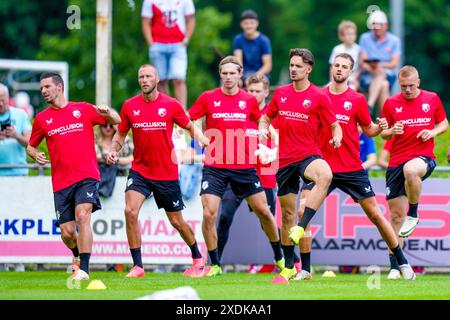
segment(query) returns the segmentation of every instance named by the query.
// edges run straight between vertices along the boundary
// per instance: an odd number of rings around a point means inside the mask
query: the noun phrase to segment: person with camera
[[[25,148],[29,141],[31,130],[31,125],[27,115],[23,110],[11,107],[8,105],[9,97],[8,89],[5,85],[0,84],[0,158],[0,164],[26,164],[26,153]],[[0,168],[0,176],[24,176],[28,175],[28,168]]]
[[[27,144],[30,137],[31,127],[27,114],[23,110],[16,108],[9,107],[9,93],[8,89],[5,85],[0,83],[0,165],[15,165],[26,164],[26,154],[25,147]],[[0,176],[24,176],[28,175],[28,168],[0,168]],[[25,271],[23,264],[15,264],[15,271]],[[0,270],[9,271],[8,265],[1,265]]]

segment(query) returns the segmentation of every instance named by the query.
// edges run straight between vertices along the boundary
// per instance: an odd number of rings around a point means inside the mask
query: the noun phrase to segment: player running
[[[404,278],[408,280],[415,280],[415,275],[403,253],[393,229],[382,213],[378,205],[366,170],[363,169],[360,157],[359,132],[357,127],[358,123],[369,138],[380,134],[382,130],[389,128],[385,118],[377,119],[378,125],[372,122],[367,103],[363,95],[348,87],[348,79],[351,75],[354,63],[353,58],[348,54],[344,53],[336,56],[331,67],[331,84],[322,90],[329,97],[343,132],[342,144],[338,151],[330,146],[328,142],[331,136],[328,132],[323,132],[319,139],[319,146],[323,152],[323,156],[332,169],[333,177],[331,184],[328,190],[329,195],[336,187],[351,196],[353,200],[359,204],[371,221],[376,227],[393,254],[393,258],[398,264]],[[302,271],[295,280],[311,280],[310,267],[310,261],[307,263],[303,263]],[[305,185],[303,192],[308,197],[313,194],[307,195],[310,185]],[[305,244],[300,244],[300,250],[305,249]],[[311,243],[309,239],[299,241]],[[308,247],[310,254],[311,246]]]
[[[381,136],[387,140],[395,137],[392,144],[390,158],[386,176],[386,195],[391,215],[391,224],[400,237],[404,238],[411,235],[419,221],[418,212],[418,205],[423,181],[430,176],[436,165],[434,152],[434,137],[443,133],[448,129],[448,122],[445,111],[439,97],[436,93],[419,89],[420,82],[418,70],[414,67],[408,65],[401,68],[398,75],[401,92],[387,99],[384,105],[382,114],[388,122],[390,128],[382,131]],[[389,277],[394,278],[398,277],[398,267],[392,259]],[[405,219],[407,201],[410,205]],[[399,238],[401,245],[403,240]]]
[[[93,126],[98,124],[103,125],[107,123],[116,124],[120,122],[120,118],[116,111],[106,106],[97,106],[84,102],[75,102],[67,101],[63,94],[64,88],[63,80],[58,73],[43,73],[40,78],[40,90],[42,95],[49,107],[37,115],[34,121],[30,140],[27,149],[28,154],[40,165],[44,165],[48,163],[44,152],[39,152],[37,148],[45,137],[47,143],[51,165],[52,178],[57,224],[61,230],[61,237],[64,243],[73,252],[72,269],[75,280],[89,280],[89,262],[92,250],[93,236],[90,223],[91,213],[101,209],[98,191],[100,175],[96,158]]]
[[[181,211],[184,207],[179,184],[177,161],[172,140],[172,134],[174,123],[189,131],[190,135],[198,141],[203,147],[210,142],[189,119],[178,101],[158,91],[157,86],[160,79],[154,66],[147,64],[140,66],[138,73],[138,82],[143,92],[125,101],[121,111],[122,120],[113,139],[112,150],[108,155],[107,160],[111,164],[116,162],[118,153],[122,147],[129,130],[132,129],[134,148],[132,165],[127,181],[125,193],[125,212],[127,236],[134,267],[128,272],[127,277],[144,277],[145,273],[142,262],[141,247],[141,234],[138,222],[138,216],[142,205],[147,197],[153,193],[158,208],[163,208],[171,224],[179,233],[192,252],[193,266],[185,271],[185,275],[194,275],[202,271],[205,262],[198,248],[193,231],[183,218]]]
[[[212,266],[205,267],[204,276],[215,276],[222,273],[217,247],[216,219],[221,199],[229,182],[236,196],[245,198],[260,221],[264,231],[271,243],[277,265],[282,265],[283,257],[278,233],[275,221],[267,204],[266,196],[255,168],[255,157],[249,153],[249,141],[245,136],[245,132],[250,127],[250,123],[259,121],[261,115],[257,100],[238,86],[243,71],[242,65],[236,57],[230,56],[223,58],[219,65],[219,72],[222,83],[221,87],[205,92],[200,96],[188,112],[192,120],[196,120],[206,116],[206,129],[205,134],[211,138],[211,143],[205,153],[205,157],[201,189],[201,195],[203,207],[203,218],[202,229]]]
[[[308,79],[314,64],[314,57],[308,49],[297,49],[290,50],[290,62],[289,67],[292,84],[281,86],[276,90],[260,123],[261,140],[267,139],[267,130],[273,119],[277,119],[279,131],[279,169],[276,176],[278,185],[278,194],[282,211],[283,222],[281,235],[286,264],[280,274],[274,278],[273,283],[287,284],[297,273],[294,267],[294,245],[298,243],[304,232],[307,225],[321,205],[326,196],[332,177],[330,166],[322,159],[317,143],[320,124],[326,131],[331,129],[332,137],[329,142],[333,148],[339,148],[342,137],[342,131],[332,110],[330,100],[314,85]],[[305,213],[297,226],[295,226],[296,206],[297,195],[299,191],[299,177],[306,181],[316,182],[306,202]]]

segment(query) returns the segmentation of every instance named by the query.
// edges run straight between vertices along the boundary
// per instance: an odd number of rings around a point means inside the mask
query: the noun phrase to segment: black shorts
[[[363,170],[359,170],[357,171],[341,173],[333,173],[333,178],[327,193],[327,195],[334,191],[337,188],[341,190],[352,197],[352,199],[356,202],[362,199],[371,197],[376,195],[374,194],[368,175],[367,171]],[[314,182],[303,183],[301,190],[312,190],[315,184]]]
[[[92,203],[93,205],[92,213],[102,208],[101,205],[98,191],[100,182],[92,178],[87,178],[54,193],[54,202],[56,213],[56,226],[72,221],[75,221],[75,209],[77,205],[85,203]]]
[[[132,190],[141,193],[147,198],[153,193],[157,205],[159,209],[163,208],[167,212],[177,212],[183,210],[185,207],[182,197],[179,181],[175,180],[164,181],[148,179],[144,177],[136,171],[130,170],[126,186],[125,192]]]
[[[289,193],[299,194],[300,186],[300,179],[301,177],[306,184],[311,181],[304,177],[304,173],[308,165],[312,162],[317,159],[322,159],[322,157],[317,155],[312,155],[298,162],[290,164],[285,167],[279,169],[276,175],[277,182],[278,186],[278,196],[283,196]]]
[[[405,179],[403,171],[403,167],[407,162],[393,168],[388,168],[386,172],[386,199],[388,200],[396,198],[401,196],[406,195],[405,184]],[[427,165],[427,171],[424,177],[422,177],[422,182],[431,175],[434,170],[436,166],[435,160],[425,156],[419,156],[418,158],[422,159]]]
[[[350,195],[355,202],[358,202],[359,200],[375,196],[368,176],[368,172],[362,169],[357,171],[340,173],[333,173],[333,178],[331,184],[329,188],[328,193],[329,194],[336,188],[338,188],[347,194]]]
[[[234,194],[243,199],[252,195],[263,191],[259,177],[257,175],[256,169],[253,168],[249,169],[227,169],[204,166],[202,174],[202,182],[200,195],[205,194],[212,194],[222,198],[225,193],[228,183],[229,183]]]

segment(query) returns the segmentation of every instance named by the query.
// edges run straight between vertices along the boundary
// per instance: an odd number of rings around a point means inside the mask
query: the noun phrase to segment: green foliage
[[[54,60],[67,60],[70,65],[70,95],[73,100],[95,101],[95,50],[96,32],[95,17],[96,13],[95,2],[88,0],[71,0],[70,5],[78,5],[81,9],[81,29],[70,30],[68,36],[63,38],[58,35],[44,34],[41,38],[41,47],[37,55],[37,59]],[[137,71],[140,65],[149,62],[148,51],[141,31],[140,3],[133,11],[126,1],[115,0],[113,4],[112,77],[112,106],[119,110],[124,101],[139,92],[139,87],[137,81]],[[220,37],[220,31],[228,27],[231,21],[231,15],[219,13],[214,7],[206,7],[198,10],[196,16],[197,27],[189,47],[189,69],[187,83],[189,91],[189,100],[191,104],[205,89],[215,87],[214,74],[207,68],[215,61],[214,46],[221,51],[229,51],[229,41]]]

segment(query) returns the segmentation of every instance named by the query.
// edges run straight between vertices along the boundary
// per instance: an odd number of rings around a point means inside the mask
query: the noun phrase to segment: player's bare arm
[[[111,165],[113,164],[117,164],[118,162],[118,158],[117,156],[118,152],[122,149],[127,133],[122,133],[118,131],[117,131],[113,138],[112,143],[111,150],[108,154],[106,158],[106,162]]]
[[[404,125],[400,122],[396,122],[391,128],[384,130],[381,133],[381,137],[386,140],[390,140],[394,135],[400,135],[404,133]]]
[[[339,148],[341,144],[342,136],[343,138],[342,130],[338,122],[337,121],[330,125],[330,128],[332,132],[332,139],[328,142],[335,148]]]
[[[39,165],[44,165],[48,163],[49,163],[49,161],[46,157],[45,153],[43,152],[39,152],[38,149],[28,144],[26,150],[29,156],[33,158]]]
[[[197,140],[202,147],[204,147],[208,146],[210,142],[208,138],[203,134],[201,129],[191,121],[190,121],[186,127],[184,129],[188,130],[188,131],[193,139]]]
[[[121,122],[121,119],[118,113],[113,109],[105,105],[100,105],[98,106],[94,106],[94,107],[99,114],[110,124],[117,124]]]
[[[363,126],[361,127],[365,135],[369,137],[374,137],[378,135],[384,130],[389,128],[387,120],[384,118],[378,118],[376,119],[377,123],[376,124],[372,122],[367,126]]]
[[[448,121],[446,118],[445,120],[440,122],[436,126],[433,130],[427,130],[427,129],[420,131],[418,135],[417,134],[417,138],[422,139],[424,142],[437,136],[445,132],[448,128]]]
[[[266,115],[262,115],[259,121],[258,127],[259,131],[259,138],[261,142],[265,142],[267,140],[269,132],[269,128],[271,123],[273,119],[270,118]]]

